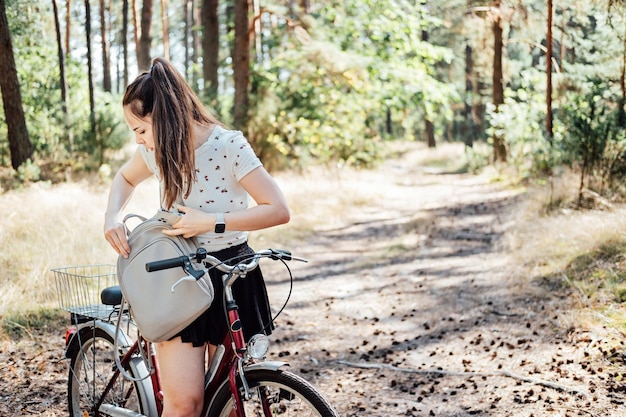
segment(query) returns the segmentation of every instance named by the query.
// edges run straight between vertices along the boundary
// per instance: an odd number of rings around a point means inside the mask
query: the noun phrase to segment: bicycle
[[[158,366],[152,344],[141,337],[139,333],[134,341],[129,336],[133,323],[129,309],[125,308],[119,286],[109,284],[116,282],[115,267],[98,265],[89,267],[71,267],[54,269],[61,306],[71,313],[72,327],[66,331],[65,356],[70,359],[68,382],[68,404],[71,417],[105,416],[116,417],[157,417],[161,415],[163,397],[160,387]],[[223,273],[224,292],[228,330],[212,358],[205,376],[205,395],[201,417],[226,417],[234,414],[238,417],[263,416],[300,416],[339,417],[336,412],[324,396],[306,380],[284,369],[289,364],[285,362],[265,360],[270,345],[267,336],[258,333],[245,344],[236,304],[231,288],[235,281],[257,267],[260,259],[265,258],[282,261],[292,277],[286,261],[293,260],[307,261],[284,251],[268,249],[251,254],[229,265],[207,254],[201,247],[195,254],[147,263],[146,268],[148,272],[164,269],[182,267],[191,260],[201,262],[208,268],[216,268]],[[97,303],[89,296],[91,288],[98,287],[101,302]],[[190,274],[182,279],[194,279]]]

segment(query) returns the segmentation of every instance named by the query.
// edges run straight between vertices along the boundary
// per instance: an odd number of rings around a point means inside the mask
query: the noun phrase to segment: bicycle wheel
[[[337,413],[319,391],[309,383],[297,375],[285,371],[256,370],[245,373],[252,397],[252,399],[243,401],[245,417],[259,416],[268,417],[272,416],[299,417],[315,416],[320,417],[338,417]],[[233,409],[233,401],[229,384],[225,383],[220,388],[208,409],[207,417],[228,417]]]
[[[134,383],[126,380],[120,375],[110,390],[106,393],[101,410],[96,413],[95,406],[103,395],[116,367],[114,345],[112,336],[99,328],[83,330],[77,337],[81,337],[80,344],[71,357],[68,381],[68,391],[69,411],[71,417],[84,417],[88,415],[92,417],[116,415],[115,410],[122,408],[136,413],[143,414],[142,403]]]

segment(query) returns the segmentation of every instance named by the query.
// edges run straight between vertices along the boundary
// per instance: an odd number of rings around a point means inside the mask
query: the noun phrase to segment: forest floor
[[[521,208],[528,196],[521,189],[490,181],[489,177],[424,170],[419,164],[421,148],[415,148],[381,167],[332,184],[335,193],[354,192],[355,186],[366,191],[360,204],[336,214],[340,221],[333,221],[290,249],[311,261],[307,264],[293,264],[294,290],[286,310],[277,319],[271,358],[289,362],[292,370],[313,382],[329,399],[342,416],[626,416],[626,370],[623,341],[612,330],[577,316],[580,299],[568,286],[550,286],[516,255],[508,237],[519,225]],[[30,329],[22,339],[0,341],[0,416],[30,415],[65,416],[67,361],[62,358],[64,330],[53,324],[46,328]],[[265,273],[271,298],[277,310],[287,295],[289,282],[276,266],[268,265]],[[322,174],[315,181],[325,181]]]

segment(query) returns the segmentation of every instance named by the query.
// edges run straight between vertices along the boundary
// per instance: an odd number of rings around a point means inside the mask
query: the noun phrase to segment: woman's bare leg
[[[195,347],[190,343],[182,343],[180,337],[156,344],[156,352],[164,398],[164,408],[162,417],[199,417],[202,410],[204,395],[205,355],[206,346]]]

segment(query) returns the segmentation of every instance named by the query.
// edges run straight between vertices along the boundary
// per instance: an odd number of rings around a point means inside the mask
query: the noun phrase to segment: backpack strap
[[[129,213],[123,218],[122,223],[124,226],[126,233],[127,237],[130,233],[130,230],[126,222],[130,219],[133,218],[137,218],[142,222],[146,221],[148,219],[145,217],[137,214],[131,213]]]

